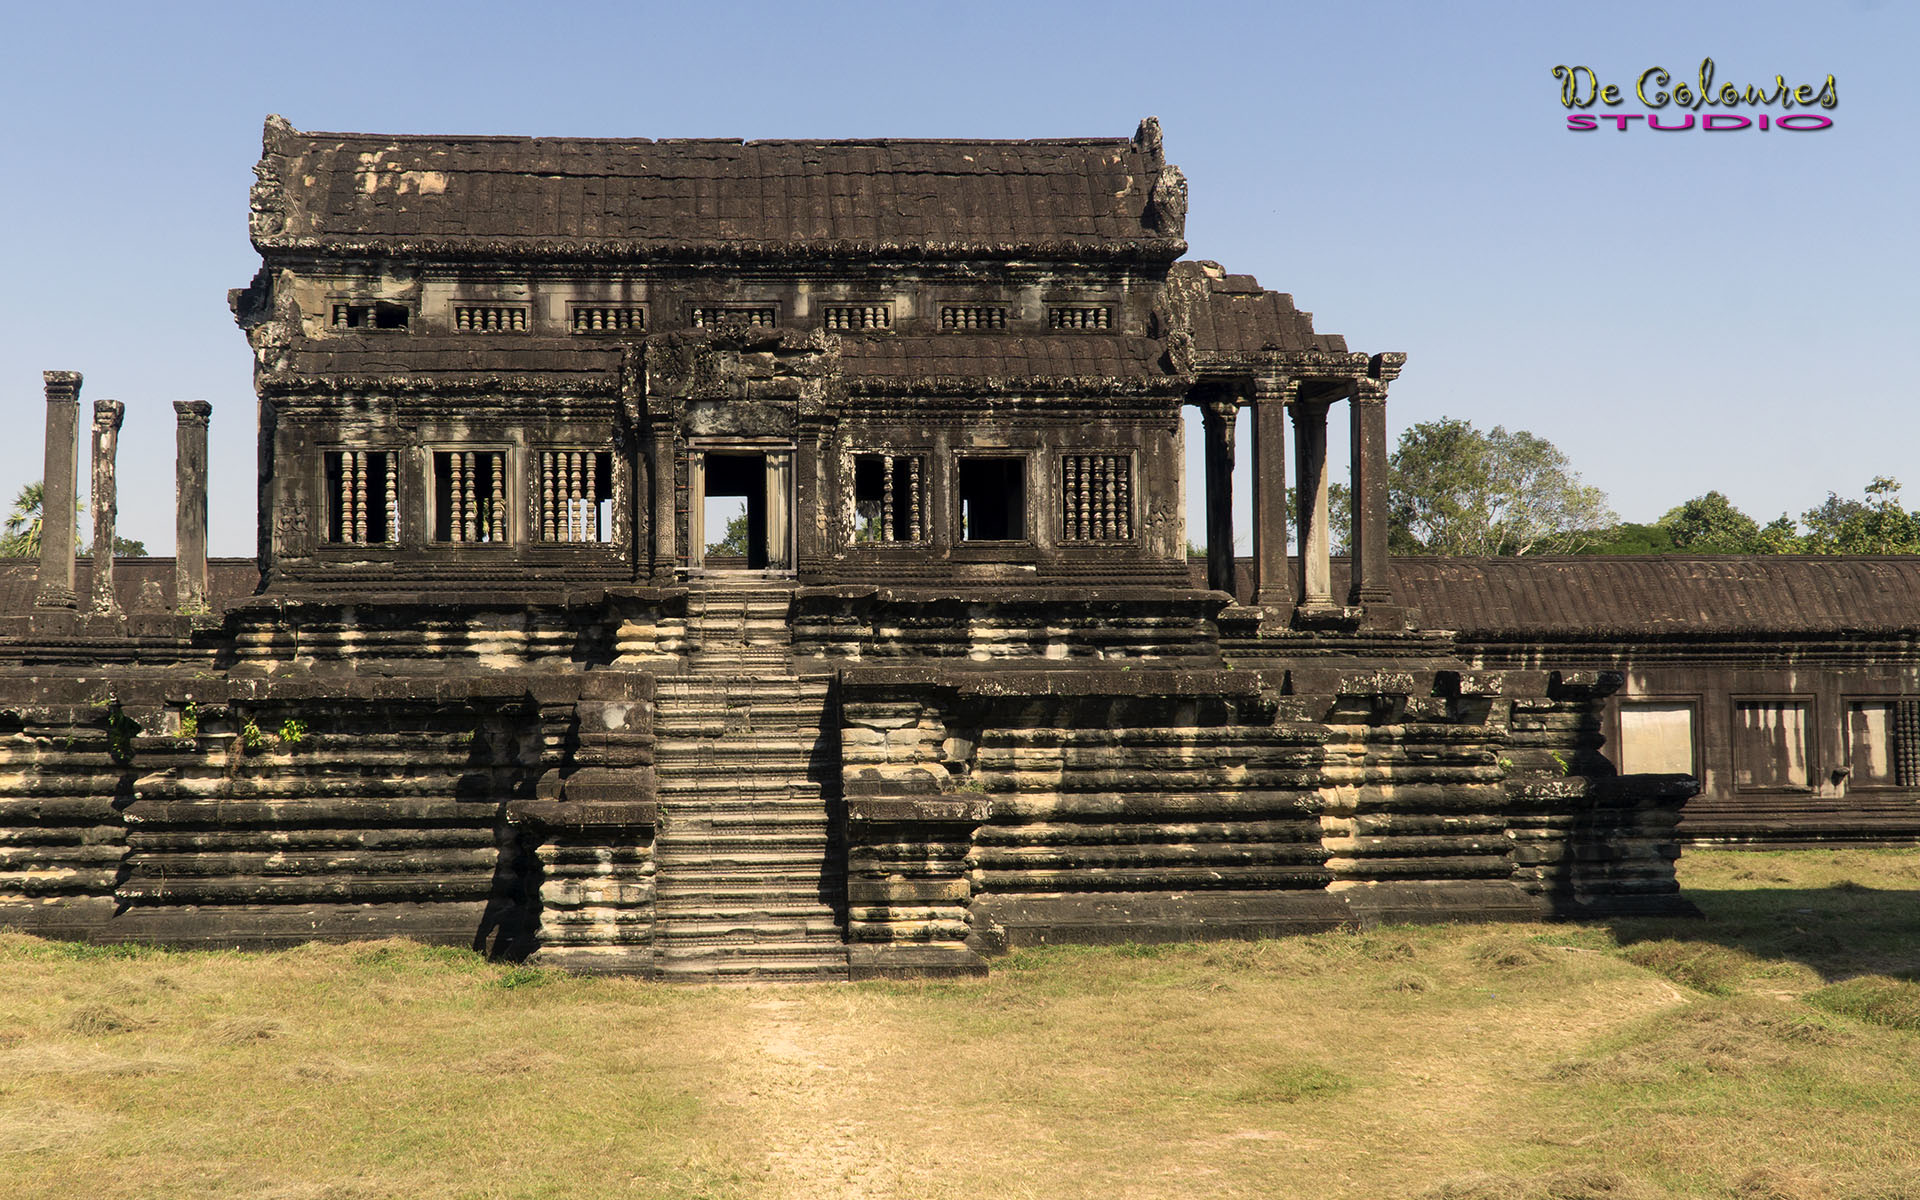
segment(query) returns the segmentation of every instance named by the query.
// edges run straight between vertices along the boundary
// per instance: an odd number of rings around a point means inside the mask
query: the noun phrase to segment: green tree
[[[11,512],[0,530],[0,556],[25,557],[38,557],[41,548],[44,489],[42,481],[35,481],[24,486],[17,495]],[[116,536],[113,541],[115,556],[146,556],[148,552],[142,541]],[[84,558],[90,554],[90,547],[77,547],[77,555]]]
[[[1601,489],[1582,483],[1564,453],[1544,438],[1523,430],[1510,432],[1499,426],[1483,433],[1467,421],[1444,418],[1413,426],[1404,432],[1390,462],[1391,512],[1390,547],[1394,552],[1483,556],[1579,552],[1618,523]]]
[[[0,532],[0,555],[19,557],[37,557],[40,551],[44,489],[41,480],[23,486],[15,499],[13,508]]]
[[[710,544],[705,548],[708,554],[746,556],[748,539],[748,514],[743,510],[732,517],[728,522],[721,540]]]
[[[1605,531],[1599,540],[1578,552],[1593,555],[1653,555],[1675,553],[1676,547],[1671,530],[1663,524],[1644,524],[1625,522]]]
[[[1899,502],[1901,485],[1889,477],[1876,477],[1866,486],[1864,500],[1842,499],[1830,491],[1824,504],[1801,515],[1807,530],[1800,548],[1809,553],[1832,554],[1920,554],[1920,513],[1906,511]]]
[[[1714,489],[1676,507],[1663,516],[1659,523],[1670,531],[1674,547],[1682,551],[1699,554],[1744,554],[1760,552],[1761,530],[1757,522],[1735,507],[1725,495]]]

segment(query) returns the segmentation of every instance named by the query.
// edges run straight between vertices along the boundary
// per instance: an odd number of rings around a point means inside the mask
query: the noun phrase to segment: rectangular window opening
[[[891,305],[881,304],[868,305],[830,305],[823,308],[822,313],[823,329],[836,332],[891,328]]]
[[[1005,305],[976,304],[942,305],[940,311],[940,328],[944,331],[964,331],[1003,330],[1007,327],[1008,309]]]
[[[1104,305],[1069,305],[1048,307],[1048,324],[1050,329],[1064,330],[1106,331],[1111,328],[1111,308]]]
[[[1627,701],[1620,704],[1620,734],[1619,767],[1622,774],[1695,774],[1695,706],[1689,701]]]
[[[854,489],[855,541],[861,543],[916,543],[925,540],[926,521],[924,457],[912,455],[855,454],[854,459]]]
[[[1810,786],[1809,737],[1811,702],[1804,700],[1753,700],[1734,703],[1733,759],[1736,788],[1749,789],[1803,789]]]
[[[977,457],[960,459],[958,464],[961,538],[968,541],[1011,541],[1025,539],[1026,479],[1026,459],[1015,457]]]
[[[471,305],[463,304],[453,307],[454,327],[458,332],[524,332],[530,329],[528,308],[524,306],[502,305]]]
[[[778,322],[778,308],[770,305],[703,305],[692,308],[691,323],[695,329],[744,328],[774,328]]]
[[[507,481],[503,451],[436,451],[433,455],[434,498],[434,541],[446,543],[499,543],[507,541]]]
[[[1129,455],[1069,454],[1061,458],[1060,519],[1062,541],[1112,541],[1131,540],[1133,536],[1131,472],[1131,459]]]
[[[637,333],[646,330],[646,314],[643,306],[592,305],[575,305],[569,311],[569,331],[575,335]]]
[[[365,545],[389,545],[398,541],[398,494],[392,451],[338,450],[323,453],[324,489],[327,502],[326,538],[330,544]]]
[[[403,330],[408,328],[410,310],[406,305],[392,302],[340,302],[332,305],[331,324],[335,330],[358,329]]]
[[[587,450],[545,450],[539,456],[540,537],[543,542],[602,543],[612,541],[612,452]]]

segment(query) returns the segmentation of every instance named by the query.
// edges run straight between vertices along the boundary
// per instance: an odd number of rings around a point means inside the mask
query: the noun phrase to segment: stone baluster
[[[391,452],[382,452],[380,458],[384,473],[386,528],[385,542],[396,544],[399,540],[399,508],[397,492],[397,471],[395,467],[394,456]]]
[[[496,543],[504,542],[506,537],[505,528],[506,507],[504,493],[505,482],[504,455],[496,452],[490,455],[491,475],[491,489],[489,519],[489,540]]]
[[[882,455],[883,479],[883,492],[881,512],[881,538],[883,542],[892,542],[894,538],[893,508],[894,502],[894,458],[890,455]]]
[[[909,470],[910,508],[910,540],[916,543],[922,541],[922,496],[920,459],[918,455],[908,458]]]
[[[45,455],[42,485],[40,558],[36,607],[73,609],[78,604],[75,589],[75,531],[78,399],[83,377],[78,371],[46,371],[43,376],[46,406]]]
[[[175,612],[198,613],[209,609],[209,588],[207,554],[208,501],[207,494],[207,438],[212,406],[207,401],[174,401],[176,416],[176,481]]]
[[[124,406],[118,400],[102,399],[94,402],[91,445],[91,511],[93,527],[93,547],[91,611],[99,615],[117,615],[119,608],[115,587],[114,541],[117,516],[117,488],[116,465],[118,435],[124,419]]]

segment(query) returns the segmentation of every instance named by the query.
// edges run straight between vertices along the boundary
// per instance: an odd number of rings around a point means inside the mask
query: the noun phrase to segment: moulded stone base
[[[1291,892],[1159,892],[1111,894],[1017,894],[977,896],[970,910],[975,933],[970,942],[988,954],[1024,946],[1052,944],[1094,944],[1251,939],[1321,931],[1353,923],[1353,916],[1337,898],[1322,890]]]
[[[953,944],[902,944],[853,945],[848,948],[849,978],[856,981],[866,979],[970,976],[979,977],[988,974],[987,960],[970,948]]]
[[[0,926],[47,938],[103,943],[145,943],[195,949],[261,949],[290,946],[312,941],[351,941],[400,937],[431,944],[487,949],[509,932],[490,926],[486,902],[410,903],[350,905],[189,905],[172,908],[119,908],[111,898],[63,899],[59,904],[0,903]],[[501,944],[498,952],[511,954],[513,948]]]
[[[1504,921],[1525,922],[1545,920],[1555,915],[1551,905],[1512,882],[1501,880],[1466,880],[1456,881],[1362,883],[1339,888],[1331,893],[1348,910],[1354,923],[1363,928],[1387,924],[1413,924]]]

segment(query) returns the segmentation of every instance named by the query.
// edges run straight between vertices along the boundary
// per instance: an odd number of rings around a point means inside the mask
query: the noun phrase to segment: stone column
[[[1351,585],[1347,603],[1357,606],[1391,604],[1393,599],[1388,573],[1388,511],[1389,505],[1387,436],[1385,414],[1386,383],[1373,379],[1358,380],[1351,401],[1351,470],[1352,480],[1351,549]]]
[[[1292,590],[1288,574],[1287,515],[1287,470],[1285,458],[1286,406],[1294,391],[1294,385],[1283,377],[1274,376],[1257,379],[1254,388],[1254,468],[1253,489],[1255,579],[1254,604],[1281,608],[1292,603]]]
[[[115,588],[114,540],[117,516],[117,489],[116,466],[118,434],[124,419],[124,405],[117,400],[101,399],[94,402],[91,444],[91,452],[92,582],[91,611],[99,615],[116,615],[119,610]]]
[[[1232,519],[1232,479],[1234,464],[1234,440],[1238,403],[1231,395],[1218,395],[1201,404],[1205,437],[1206,511],[1208,547],[1208,587],[1235,595],[1237,582]]]
[[[672,580],[676,569],[675,453],[673,427],[665,422],[656,422],[653,427],[650,473],[653,489],[651,522],[653,537],[653,574],[656,579]]]
[[[1300,572],[1297,612],[1309,613],[1331,609],[1330,542],[1327,512],[1328,484],[1326,445],[1327,404],[1326,400],[1298,401],[1291,407],[1296,447]]]
[[[208,501],[207,494],[208,472],[207,437],[212,405],[207,401],[174,401],[176,416],[176,536],[175,611],[179,613],[200,613],[209,609],[209,584],[207,562]],[[399,530],[392,530],[393,540],[399,541]]]
[[[75,609],[75,529],[78,399],[83,377],[78,371],[48,371],[43,374],[46,405],[45,456],[42,480],[41,540],[36,607]]]

